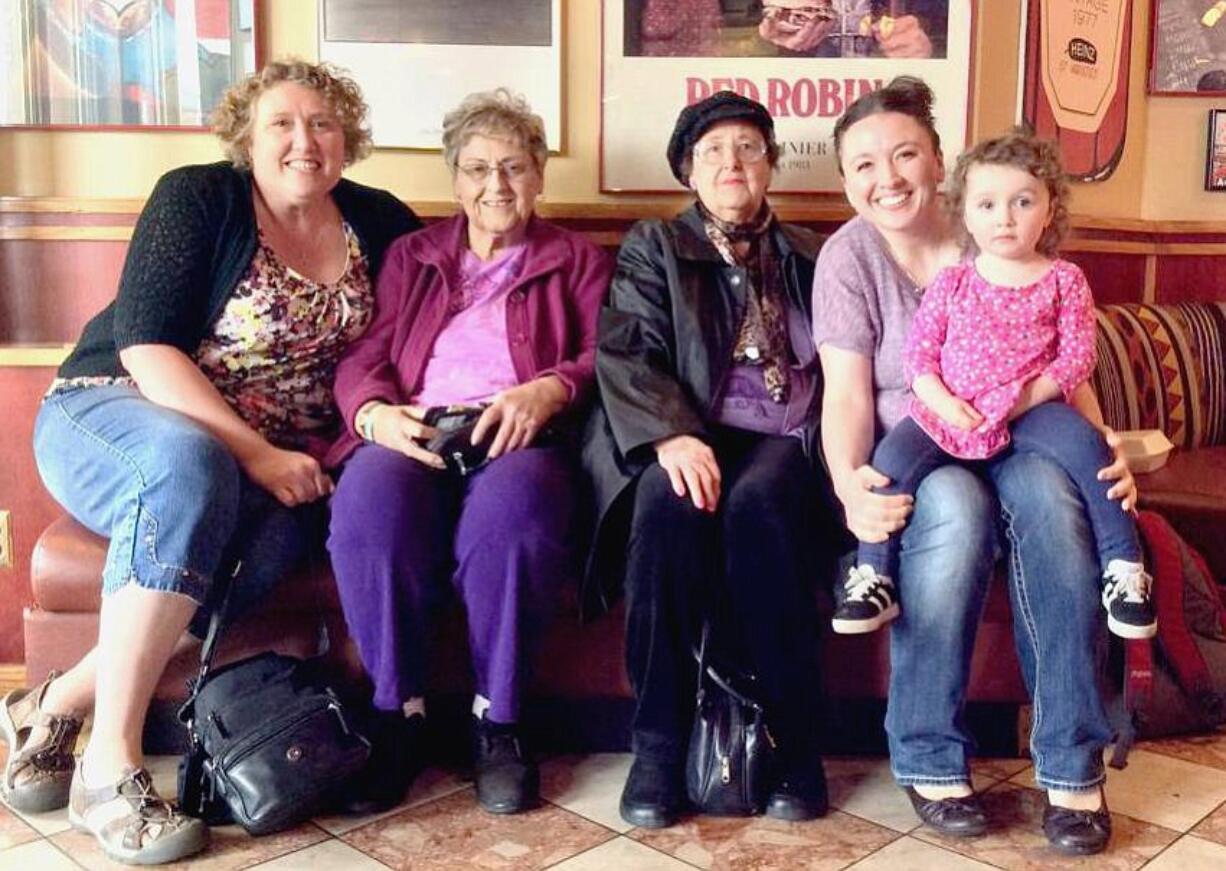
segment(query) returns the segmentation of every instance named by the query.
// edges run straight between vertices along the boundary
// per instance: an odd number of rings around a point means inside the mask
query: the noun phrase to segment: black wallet
[[[497,431],[497,427],[492,427],[480,444],[472,445],[471,440],[473,431],[485,407],[475,406],[439,406],[428,408],[422,422],[437,429],[438,433],[426,443],[426,449],[442,457],[448,470],[461,476],[467,476],[482,467],[488,461],[488,450]]]

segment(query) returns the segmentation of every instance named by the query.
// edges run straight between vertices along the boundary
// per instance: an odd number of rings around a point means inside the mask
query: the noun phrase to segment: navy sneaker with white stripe
[[[842,599],[837,606],[832,619],[833,630],[840,634],[859,634],[873,631],[897,617],[900,612],[895,596],[894,585],[889,577],[877,574],[871,566],[852,566],[845,584]]]

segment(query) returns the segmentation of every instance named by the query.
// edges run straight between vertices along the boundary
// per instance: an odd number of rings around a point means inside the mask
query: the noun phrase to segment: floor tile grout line
[[[86,868],[86,866],[79,862],[69,853],[49,837],[43,837],[43,839],[50,844],[52,848],[69,860],[71,863],[79,868]]]

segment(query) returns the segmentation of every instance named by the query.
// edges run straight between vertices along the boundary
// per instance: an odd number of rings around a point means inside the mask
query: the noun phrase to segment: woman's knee
[[[441,523],[438,495],[443,474],[426,468],[415,460],[378,446],[364,446],[354,454],[344,468],[332,497],[329,527],[329,548],[377,548],[399,551],[409,537],[429,534]]]
[[[996,554],[997,504],[988,486],[970,471],[956,467],[944,467],[926,477],[917,491],[914,510],[902,535],[900,578],[902,595],[907,601],[906,607],[929,600],[948,602],[955,599],[969,601],[973,593],[986,586]]]

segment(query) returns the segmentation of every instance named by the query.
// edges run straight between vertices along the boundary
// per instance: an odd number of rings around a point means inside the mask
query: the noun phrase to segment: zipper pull
[[[720,756],[721,772],[722,783],[727,784],[731,781],[730,758],[729,756]]]

